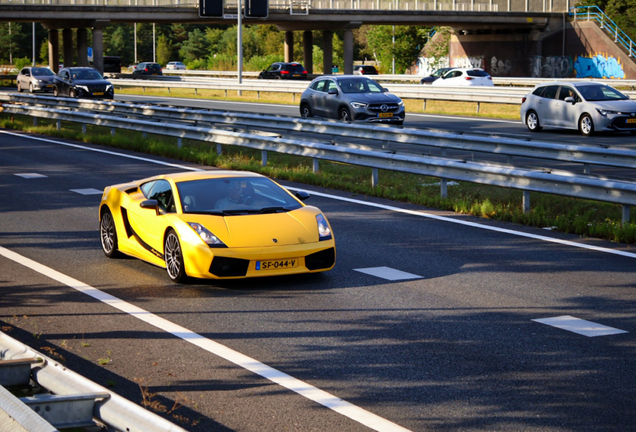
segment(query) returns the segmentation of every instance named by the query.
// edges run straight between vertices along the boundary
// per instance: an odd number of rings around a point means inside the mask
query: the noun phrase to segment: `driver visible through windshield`
[[[360,79],[353,78],[349,79],[341,79],[337,81],[343,93],[382,93],[383,89],[378,83],[372,80],[368,79]]]

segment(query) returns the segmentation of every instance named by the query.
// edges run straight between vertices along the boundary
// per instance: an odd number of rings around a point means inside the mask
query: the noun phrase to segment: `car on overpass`
[[[314,117],[334,118],[344,121],[371,123],[382,123],[402,125],[405,117],[405,110],[403,101],[398,97],[390,93],[376,81],[364,76],[347,75],[331,76],[317,77],[301,95],[300,108],[301,116],[305,118]]]
[[[48,68],[42,67],[25,67],[21,69],[16,78],[16,83],[18,92],[28,89],[32,93],[40,91],[47,92],[52,92],[54,89],[54,85],[55,73]]]
[[[354,65],[353,74],[356,75],[377,75],[379,74],[375,66],[371,65]]]
[[[453,68],[443,74],[437,79],[432,82],[432,86],[456,87],[471,86],[494,86],[491,76],[481,68]]]
[[[138,75],[163,75],[162,68],[158,63],[152,62],[142,62],[135,66],[132,72],[133,76]]]
[[[523,97],[520,112],[522,122],[533,132],[537,132],[546,126],[574,129],[578,129],[582,135],[588,136],[598,131],[628,131],[636,135],[636,102],[612,87],[603,83],[587,81],[577,82],[560,82],[556,81],[537,85],[532,91]]]
[[[67,96],[73,98],[95,98],[114,99],[114,87],[109,81],[105,80],[97,70],[91,67],[69,67],[61,70],[55,78],[53,92],[54,96]]]
[[[172,62],[168,62],[165,68],[167,70],[185,70],[187,69],[185,64],[179,61],[170,61]]]
[[[292,193],[267,177],[251,172],[212,170],[161,175],[105,188],[99,208],[101,246],[105,255],[111,259],[123,253],[166,269],[170,279],[177,283],[186,282],[190,277],[206,279],[232,279],[323,272],[334,268],[336,255],[335,242],[331,228],[324,214],[317,208],[302,203],[310,194],[301,191]]]
[[[435,81],[442,75],[451,70],[453,68],[447,67],[443,68],[436,69],[431,75],[425,77],[421,79],[420,84],[430,85]]]

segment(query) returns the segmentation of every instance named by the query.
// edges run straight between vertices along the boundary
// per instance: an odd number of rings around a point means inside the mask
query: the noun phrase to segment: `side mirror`
[[[332,88],[328,90],[328,94],[333,95],[338,95],[338,90],[333,88]]]
[[[383,88],[383,92],[389,92],[389,89],[387,88]]]
[[[564,100],[565,103],[575,104],[575,98],[573,97],[566,97]]]
[[[158,200],[154,199],[149,199],[140,203],[140,207],[146,209],[152,209],[157,210],[159,206]]]
[[[294,194],[295,197],[302,201],[303,201],[309,198],[310,196],[310,194],[308,192],[304,191],[296,191]]]

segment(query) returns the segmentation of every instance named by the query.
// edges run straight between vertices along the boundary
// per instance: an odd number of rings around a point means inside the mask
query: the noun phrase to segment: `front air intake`
[[[241,259],[222,257],[216,257],[213,259],[209,272],[218,277],[238,277],[246,275],[250,261]]]
[[[305,258],[305,263],[306,267],[310,270],[316,270],[328,268],[334,265],[335,261],[335,248],[330,248],[325,250],[309,255]]]

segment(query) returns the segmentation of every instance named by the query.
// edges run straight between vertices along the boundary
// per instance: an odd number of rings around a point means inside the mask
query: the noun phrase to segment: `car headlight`
[[[362,108],[366,108],[368,105],[369,104],[358,102],[350,102],[350,104],[353,108],[357,109]]]
[[[404,103],[401,99],[398,103],[398,106],[402,107],[403,105],[404,107]]]
[[[316,214],[317,225],[318,223],[319,241],[321,241],[328,240],[332,238],[332,234],[328,224],[325,218],[322,214],[318,214],[317,216]]]
[[[606,116],[609,114],[620,114],[619,112],[615,111],[608,110],[602,109],[597,108],[597,110],[601,115]]]
[[[113,85],[111,84],[110,84],[106,86],[106,90],[105,91],[107,92],[112,90],[113,89]]]
[[[86,86],[77,85],[76,88],[80,90],[82,90],[88,93],[89,91],[88,87]]]
[[[200,237],[208,246],[213,247],[223,247],[226,245],[222,241],[206,228],[202,225],[198,223],[194,223],[190,222],[189,224],[197,233]]]

